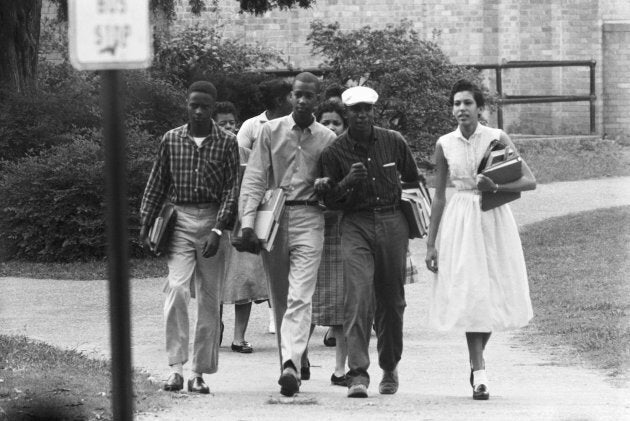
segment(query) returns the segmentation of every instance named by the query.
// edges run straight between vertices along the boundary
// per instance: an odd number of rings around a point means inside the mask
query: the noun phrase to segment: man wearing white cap
[[[366,397],[369,384],[369,342],[373,321],[376,329],[379,363],[384,373],[378,389],[381,394],[395,394],[398,388],[397,366],[402,354],[403,315],[405,306],[404,287],[406,255],[408,244],[408,224],[399,207],[402,189],[400,180],[415,183],[418,179],[417,167],[406,141],[400,133],[375,126],[373,106],[379,95],[369,87],[353,87],[343,92],[342,99],[347,111],[349,129],[322,153],[323,176],[330,178],[324,196],[326,207],[343,210],[342,233],[345,290],[344,331],[348,347],[348,397]]]

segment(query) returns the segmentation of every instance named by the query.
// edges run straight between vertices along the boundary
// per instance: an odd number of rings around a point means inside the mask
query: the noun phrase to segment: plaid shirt
[[[416,182],[419,177],[415,161],[409,147],[401,134],[395,131],[373,126],[371,138],[367,143],[362,143],[353,139],[347,130],[341,134],[336,141],[325,149],[321,156],[323,175],[330,178],[334,183],[333,189],[324,195],[324,203],[331,209],[341,209],[349,211],[367,210],[382,206],[394,205],[399,203],[402,190],[400,178],[406,182]],[[352,163],[362,162],[368,170],[368,179],[363,181],[352,187],[346,185],[343,179],[349,173]]]
[[[195,143],[186,125],[171,130],[164,135],[159,147],[158,155],[148,180],[143,197],[140,212],[142,225],[150,225],[167,199],[177,204],[187,203],[192,204],[213,202],[220,204],[215,228],[224,229],[232,223],[236,214],[239,189],[239,158],[238,145],[234,135],[223,130],[213,124],[208,135],[199,148]]]

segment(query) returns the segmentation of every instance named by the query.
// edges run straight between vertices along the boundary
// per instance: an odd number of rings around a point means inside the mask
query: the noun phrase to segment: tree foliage
[[[373,88],[380,94],[376,107],[378,124],[400,131],[405,135],[411,146],[420,157],[426,159],[432,153],[437,137],[452,130],[454,126],[448,101],[448,94],[453,83],[461,77],[480,82],[477,70],[452,64],[435,42],[424,40],[413,30],[411,21],[403,21],[396,25],[388,25],[383,29],[373,29],[368,26],[353,31],[342,31],[340,23],[325,24],[321,21],[314,21],[311,25],[311,31],[307,39],[311,45],[313,53],[323,56],[324,60],[322,67],[327,69],[326,79],[345,85],[362,84]]]
[[[208,79],[216,73],[238,74],[256,69],[265,68],[282,61],[279,55],[261,47],[257,46],[246,45],[236,40],[225,38],[215,29],[201,24],[196,24],[180,30],[174,37],[167,39],[161,39],[156,42],[156,50],[152,69],[154,73],[159,73],[161,77],[179,85],[186,86],[194,80],[202,78]]]
[[[309,8],[316,2],[314,0],[233,0],[239,2],[240,13],[250,13],[256,15],[261,15],[274,9],[284,10],[296,7],[303,8]],[[176,0],[150,0],[149,4],[152,11],[156,12],[158,11],[162,13],[170,20],[175,19],[175,6]],[[203,11],[209,8],[216,9],[220,0],[186,0],[190,8],[192,13],[198,15]],[[50,0],[57,5],[58,17],[61,20],[67,20],[67,15],[68,0]]]

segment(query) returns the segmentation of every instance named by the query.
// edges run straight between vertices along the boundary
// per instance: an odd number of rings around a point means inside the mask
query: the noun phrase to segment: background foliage
[[[37,93],[25,96],[7,92],[0,93],[0,195],[3,199],[0,208],[0,259],[18,258],[42,262],[84,260],[104,257],[106,253],[101,122],[100,79],[96,72],[78,72],[70,66],[65,41],[65,24],[49,21],[44,24],[42,48],[51,60],[41,61]],[[260,113],[264,108],[256,92],[257,83],[272,76],[248,71],[275,61],[276,54],[258,47],[245,47],[234,41],[225,39],[213,30],[190,26],[173,38],[156,40],[155,64],[149,71],[125,71],[123,79],[126,138],[128,149],[128,180],[130,249],[133,256],[142,256],[143,252],[136,239],[139,226],[138,209],[159,140],[167,130],[184,124],[186,120],[185,89],[190,82],[206,76],[217,85],[220,100],[233,100],[243,111],[245,117]]]
[[[376,105],[377,124],[402,132],[420,159],[425,160],[431,156],[437,137],[453,130],[455,126],[448,101],[448,95],[455,80],[466,78],[476,81],[482,86],[477,70],[452,64],[435,42],[421,39],[413,29],[411,21],[403,21],[396,25],[388,25],[383,29],[373,29],[367,26],[357,30],[343,31],[339,23],[326,24],[321,21],[314,21],[311,25],[311,31],[307,39],[311,45],[313,53],[322,55],[324,59],[322,66],[327,69],[326,79],[343,85],[358,84],[374,88],[379,93],[379,100]]]
[[[28,96],[0,94],[0,195],[3,199],[0,209],[0,259],[16,258],[49,262],[86,261],[105,256],[105,246],[102,139],[100,130],[99,77],[95,72],[77,72],[68,64],[64,25],[54,22],[43,26],[42,47],[53,60],[41,61],[37,94]],[[124,71],[125,122],[127,129],[128,157],[130,250],[135,257],[144,254],[137,242],[139,204],[158,143],[164,132],[185,122],[185,86],[199,78],[210,78],[218,88],[219,100],[231,100],[240,109],[243,120],[264,110],[256,85],[272,75],[256,70],[281,62],[279,54],[256,46],[246,46],[224,37],[215,29],[191,26],[172,37],[156,38],[155,65],[148,71]],[[324,57],[325,84],[364,84],[375,88],[380,96],[377,108],[378,124],[401,131],[409,141],[420,164],[428,161],[438,136],[455,128],[448,102],[449,89],[455,80],[465,77],[481,82],[475,70],[453,65],[434,42],[420,39],[406,21],[377,30],[366,27],[353,31],[342,31],[338,23],[328,24],[317,21],[312,24],[309,39],[314,53]],[[558,153],[529,144],[522,147],[525,156],[541,155],[553,161]],[[587,152],[589,145],[580,143],[578,154],[588,160],[593,154],[608,160],[617,153],[614,144],[605,155]],[[560,168],[551,162],[545,167]],[[605,176],[615,171],[606,169]]]

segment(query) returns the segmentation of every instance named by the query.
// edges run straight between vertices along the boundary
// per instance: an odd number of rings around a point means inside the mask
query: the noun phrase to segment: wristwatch
[[[217,228],[212,228],[212,230],[210,231],[215,232],[220,238],[222,235],[222,230],[221,230]]]

